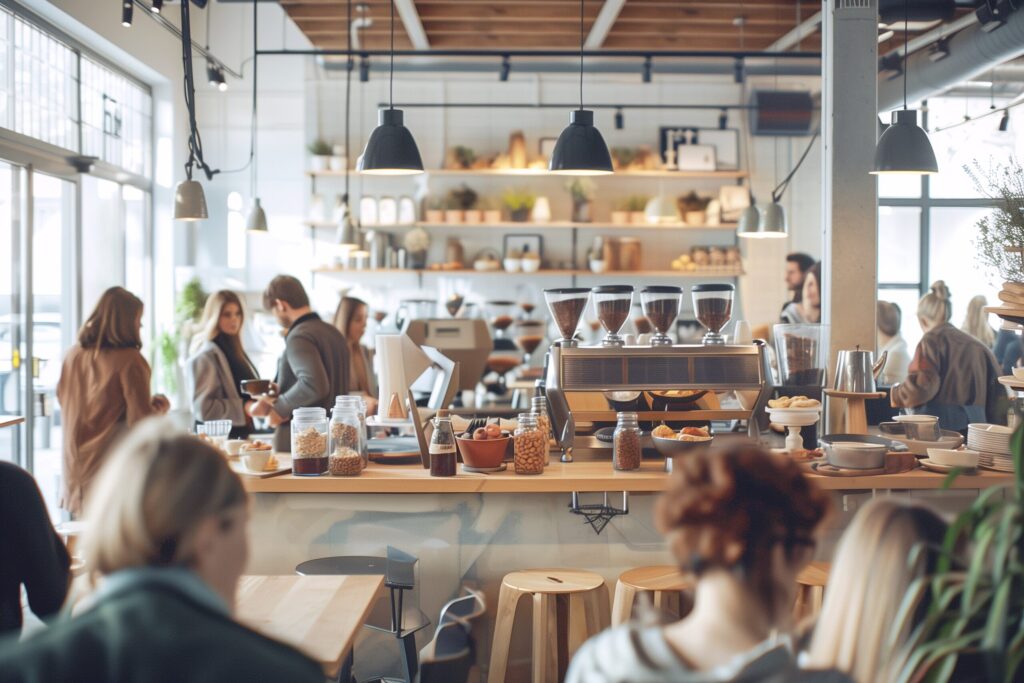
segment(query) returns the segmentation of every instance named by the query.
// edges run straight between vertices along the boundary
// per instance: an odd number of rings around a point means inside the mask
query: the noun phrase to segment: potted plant
[[[487,224],[499,224],[502,220],[502,213],[500,208],[496,208],[494,201],[488,198],[485,198],[479,202],[479,206],[482,211],[483,222]]]
[[[527,190],[510,189],[505,191],[502,197],[503,202],[508,209],[510,214],[510,219],[514,222],[526,222],[534,205],[536,197],[533,193]]]
[[[329,166],[332,148],[325,140],[318,138],[307,147],[311,155],[311,170],[315,172],[321,172],[327,170]]]
[[[617,225],[621,225],[629,223],[630,219],[629,199],[624,199],[616,202],[610,216],[610,222]]]
[[[637,149],[626,147],[612,147],[610,152],[615,170],[628,170],[631,165],[637,159]]]
[[[408,254],[408,266],[412,269],[425,269],[430,241],[429,233],[421,227],[416,227],[407,232],[404,239],[403,244]]]
[[[937,549],[935,574],[915,580],[904,599],[893,628],[902,630],[908,620],[915,617],[922,600],[926,600],[928,608],[900,657],[899,683],[924,680],[942,682],[959,679],[969,673],[969,680],[1018,681],[1024,672],[1024,560],[1024,426],[1022,422],[1011,438],[1014,472],[1011,486],[988,488],[949,526],[941,549]],[[961,472],[954,470],[947,478],[944,486],[949,487]],[[915,552],[926,552],[932,549],[922,548]]]
[[[425,211],[425,222],[432,223],[444,223],[444,201],[438,198],[430,198],[427,203],[427,207]]]
[[[573,222],[591,222],[591,217],[590,206],[595,187],[593,182],[585,178],[575,178],[566,184],[566,188],[571,195],[573,206],[572,218]]]
[[[632,195],[626,200],[625,209],[628,213],[629,217],[629,223],[636,224],[642,224],[646,222],[645,208],[648,201],[648,197],[643,195]]]
[[[449,191],[446,201],[445,221],[449,223],[462,223],[465,219],[465,212],[473,208],[477,201],[478,197],[477,193],[463,183],[462,185]]]
[[[695,191],[688,192],[688,194],[678,198],[677,203],[680,214],[687,225],[694,226],[700,226],[705,224],[707,220],[707,215],[706,210],[712,198],[698,196]]]
[[[1024,169],[1015,158],[1004,164],[996,164],[985,169],[976,161],[964,168],[982,194],[996,201],[996,207],[976,223],[977,233],[975,244],[978,250],[977,258],[984,267],[996,273],[1006,282],[1024,282]]]
[[[451,168],[464,170],[472,168],[477,158],[473,149],[467,146],[462,145],[458,145],[451,149]]]

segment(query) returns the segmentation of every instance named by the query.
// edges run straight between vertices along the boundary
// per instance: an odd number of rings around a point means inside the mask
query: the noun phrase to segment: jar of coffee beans
[[[532,413],[523,413],[518,415],[518,425],[513,437],[514,455],[514,469],[516,474],[527,475],[543,474],[548,450],[547,435],[538,428],[536,415]]]
[[[617,424],[613,437],[613,466],[615,470],[629,471],[639,469],[641,464],[641,445],[640,432],[637,413],[633,412],[620,412],[617,416]]]

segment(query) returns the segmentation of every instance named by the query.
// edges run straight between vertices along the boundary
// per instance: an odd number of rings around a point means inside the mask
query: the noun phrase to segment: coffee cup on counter
[[[251,396],[259,396],[268,394],[271,390],[272,384],[271,380],[263,379],[251,379],[240,382],[240,388],[242,392]]]

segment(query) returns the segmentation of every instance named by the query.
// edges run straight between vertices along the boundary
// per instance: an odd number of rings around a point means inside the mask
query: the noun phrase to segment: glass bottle
[[[518,415],[518,425],[513,437],[514,453],[514,470],[517,475],[535,475],[543,473],[548,450],[547,437],[539,428],[537,424],[537,417],[532,413],[523,413]]]
[[[438,411],[433,421],[434,428],[429,446],[430,475],[441,477],[454,476],[456,472],[456,444],[450,416],[447,410],[442,409]]]
[[[330,456],[352,455],[353,453],[361,458],[361,444],[362,440],[360,436],[361,422],[357,411],[357,407],[347,400],[348,397],[340,396],[336,399],[330,422]]]
[[[320,476],[328,471],[328,424],[326,410],[320,407],[295,408],[291,422],[291,449],[293,462],[292,468],[295,475],[304,476]]]
[[[336,396],[336,401],[335,412],[340,408],[353,411],[358,419],[358,444],[349,446],[358,452],[363,461],[365,467],[369,463],[368,454],[368,439],[366,425],[366,406],[362,396],[356,395]],[[335,449],[333,440],[332,442],[332,454]]]
[[[545,456],[545,466],[550,465],[550,446],[552,446],[554,441],[550,419],[548,415],[546,396],[542,395],[536,395],[531,398],[531,413],[536,416],[537,425],[540,430],[545,436],[549,449]]]
[[[628,471],[639,469],[641,464],[641,445],[640,432],[637,413],[633,412],[620,412],[617,416],[617,424],[613,436],[613,466],[615,470]]]

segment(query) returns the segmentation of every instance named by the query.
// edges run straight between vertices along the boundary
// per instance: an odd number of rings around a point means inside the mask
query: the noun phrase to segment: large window
[[[82,153],[101,159],[138,175],[148,176],[150,167],[151,113],[151,97],[148,91],[136,83],[89,58],[83,56],[81,63],[82,125]]]
[[[902,333],[912,351],[922,334],[916,318],[917,302],[935,280],[944,280],[952,294],[953,324],[958,326],[963,322],[968,304],[972,297],[980,294],[993,304],[1001,284],[995,274],[986,272],[977,262],[974,241],[977,221],[992,209],[993,203],[979,192],[963,167],[977,161],[984,165],[1024,152],[1024,136],[1015,132],[1024,129],[1024,108],[1011,110],[1008,130],[1000,130],[1001,115],[985,116],[993,105],[988,98],[943,97],[928,101],[924,120],[939,162],[940,174],[933,176],[881,176],[879,182],[878,299],[898,303],[903,313]],[[990,324],[996,328],[1000,321],[992,317]],[[997,107],[1007,103],[996,100]]]

